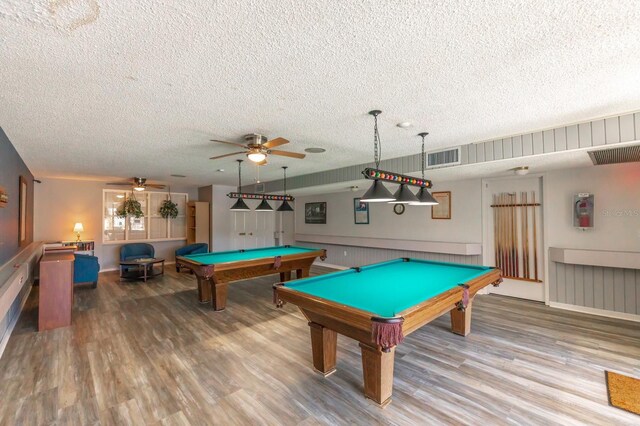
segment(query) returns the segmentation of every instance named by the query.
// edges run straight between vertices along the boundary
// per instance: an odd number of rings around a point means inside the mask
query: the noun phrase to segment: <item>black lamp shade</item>
[[[250,209],[246,204],[242,198],[239,198],[230,209],[232,211],[250,211]]]
[[[394,195],[396,201],[390,201],[391,204],[408,204],[414,202],[418,202],[418,198],[413,194],[405,184],[400,184],[399,188]]]
[[[411,202],[410,205],[438,205],[438,202],[425,187],[421,187],[419,191],[418,191],[416,195],[418,200],[417,202]]]
[[[388,202],[396,200],[394,197],[384,185],[376,179],[372,185],[369,189],[363,196],[359,201],[366,202]]]
[[[256,207],[255,211],[259,212],[262,211],[262,212],[273,211],[273,209],[267,201],[266,199],[263,199],[261,203]]]
[[[294,210],[290,204],[285,200],[284,200],[280,207],[277,208],[277,211],[280,212],[290,212],[294,211]]]

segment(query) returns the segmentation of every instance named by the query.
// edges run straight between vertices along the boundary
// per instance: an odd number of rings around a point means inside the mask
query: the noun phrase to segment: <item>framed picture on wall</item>
[[[326,224],[326,202],[315,202],[311,203],[305,203],[305,224]]]
[[[368,203],[360,201],[360,198],[354,198],[354,220],[355,224],[369,224],[369,207]]]
[[[451,191],[444,191],[442,192],[433,192],[432,195],[437,202],[438,200],[439,205],[433,205],[431,211],[431,219],[451,219]]]
[[[22,175],[19,178],[19,246],[26,244],[27,232],[27,195],[28,197],[27,181]]]

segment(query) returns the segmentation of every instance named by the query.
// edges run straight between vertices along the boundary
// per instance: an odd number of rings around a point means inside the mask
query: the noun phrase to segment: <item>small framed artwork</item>
[[[305,224],[326,224],[326,202],[315,202],[311,203],[305,203]]]
[[[432,195],[439,204],[432,206],[431,213],[431,219],[451,219],[451,191],[444,191],[442,192],[433,192]]]
[[[360,198],[354,198],[354,220],[355,224],[369,224],[369,207],[368,203],[360,201]]]
[[[19,245],[20,247],[26,243],[27,225],[26,220],[27,222],[27,181],[22,175],[19,178]]]

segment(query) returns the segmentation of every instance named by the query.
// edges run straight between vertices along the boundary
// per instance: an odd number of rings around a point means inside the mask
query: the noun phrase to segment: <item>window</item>
[[[171,200],[178,205],[178,217],[174,219],[165,219],[160,216],[159,211],[161,203],[169,198],[168,193],[146,191],[133,194],[141,206],[144,216],[140,218],[130,217],[122,218],[117,216],[117,211],[124,201],[132,196],[132,191],[113,190],[105,189],[103,193],[103,242],[186,239],[186,207],[189,195],[182,193],[171,193]]]

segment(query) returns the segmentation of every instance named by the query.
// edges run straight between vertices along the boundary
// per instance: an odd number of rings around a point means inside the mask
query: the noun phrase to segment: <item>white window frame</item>
[[[129,237],[130,228],[128,216],[125,221],[125,237],[121,240],[105,240],[105,218],[104,214],[106,210],[105,201],[105,197],[106,193],[116,193],[120,194],[125,193],[130,193],[130,190],[103,189],[102,198],[102,215],[101,219],[102,225],[102,243],[106,245],[116,244],[121,244],[131,242],[152,242],[175,241],[183,241],[187,240],[187,222],[186,218],[188,209],[189,197],[187,193],[176,193],[172,192],[171,195],[185,196],[185,203],[182,215],[177,216],[184,218],[185,226],[184,237],[171,237],[171,226],[169,217],[166,220],[166,232],[167,238],[150,238],[151,228],[151,221],[147,220],[146,226],[146,239],[136,239],[130,240]],[[150,198],[150,194],[163,194],[167,200],[170,193],[157,191],[145,191],[135,192],[136,198],[146,197],[145,202],[146,208],[144,212],[144,219],[150,219],[152,216],[149,210],[151,205]],[[159,214],[152,217],[160,217]]]

